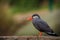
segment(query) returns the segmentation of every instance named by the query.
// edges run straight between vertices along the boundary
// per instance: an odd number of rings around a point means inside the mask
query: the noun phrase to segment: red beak
[[[32,20],[32,17],[28,17],[27,20],[30,21]]]

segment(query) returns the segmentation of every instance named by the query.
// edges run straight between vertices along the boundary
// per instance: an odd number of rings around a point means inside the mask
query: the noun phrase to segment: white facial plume
[[[34,16],[33,18],[40,18],[38,16]]]

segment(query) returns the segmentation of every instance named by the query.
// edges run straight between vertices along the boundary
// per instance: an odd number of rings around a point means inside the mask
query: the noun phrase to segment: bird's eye
[[[33,18],[38,18],[38,16],[34,16]]]

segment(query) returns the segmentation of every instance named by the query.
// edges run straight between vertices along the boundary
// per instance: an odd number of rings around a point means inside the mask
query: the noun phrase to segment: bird
[[[27,20],[32,21],[32,23],[36,29],[40,32],[40,36],[42,36],[42,32],[43,32],[51,36],[58,36],[50,27],[47,22],[46,23],[43,19],[42,21],[42,18],[36,13],[34,14],[30,17],[27,18]]]

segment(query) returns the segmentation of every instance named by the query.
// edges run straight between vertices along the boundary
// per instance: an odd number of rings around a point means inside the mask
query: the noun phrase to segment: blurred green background
[[[25,19],[35,13],[38,13],[41,17],[41,18],[47,22],[48,24],[54,31],[56,33],[59,35],[60,35],[60,0],[0,0],[0,36],[33,36],[31,35],[35,36],[33,35],[39,35],[39,31],[36,29],[35,28],[32,23],[31,21],[28,21]],[[46,35],[44,32],[43,35]]]

